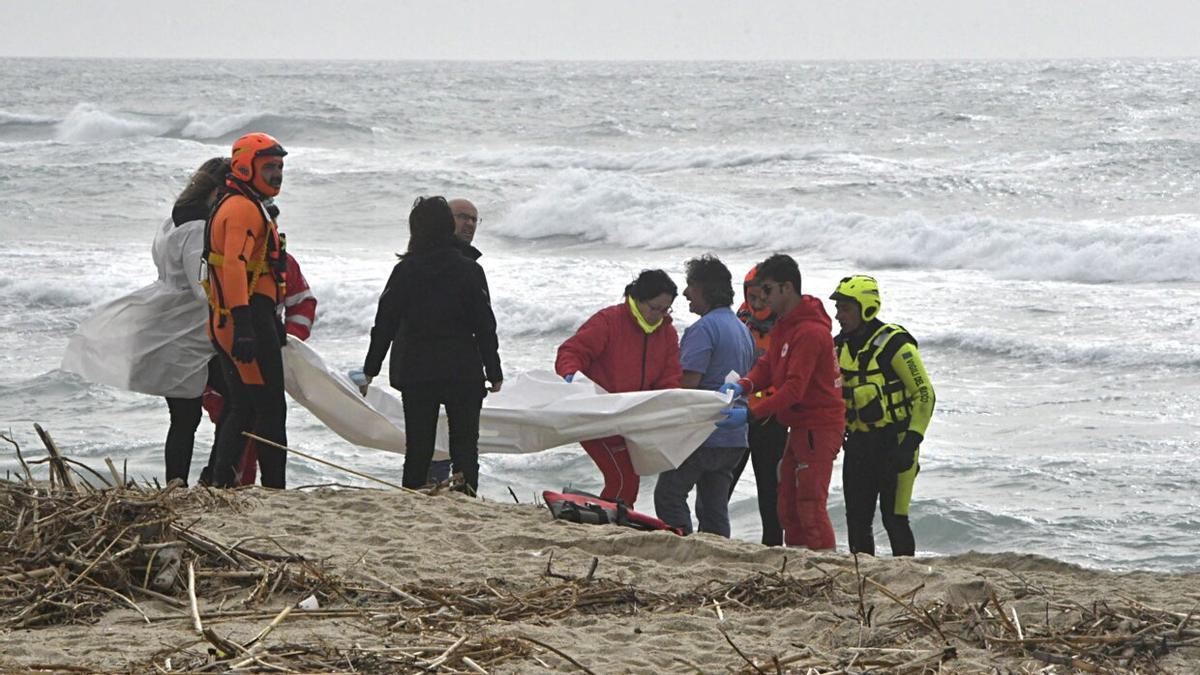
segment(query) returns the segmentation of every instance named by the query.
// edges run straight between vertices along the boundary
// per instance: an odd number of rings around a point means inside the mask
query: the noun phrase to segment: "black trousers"
[[[253,295],[250,304],[255,337],[255,356],[264,384],[248,385],[244,383],[231,357],[218,347],[227,392],[214,448],[208,467],[211,484],[217,487],[232,487],[236,485],[241,458],[247,439],[241,433],[248,431],[286,447],[286,405],[281,351],[273,303],[265,296]],[[263,444],[258,444],[258,452],[261,482],[264,487],[283,489],[286,484],[286,452]]]
[[[187,484],[195,439],[195,434],[202,416],[201,398],[178,398],[166,397],[170,418],[170,422],[165,445],[165,475],[168,482],[174,479],[182,480],[185,486]]]
[[[772,418],[765,421],[751,421],[749,425],[749,453],[745,455],[735,470],[730,495],[745,467],[747,459],[751,460],[755,475],[759,510],[762,527],[762,544],[770,546],[781,546],[783,542],[783,533],[779,522],[777,509],[778,467],[786,446],[788,435],[788,428]]]
[[[843,481],[849,544],[851,553],[876,554],[873,527],[874,514],[877,504],[894,556],[915,556],[915,542],[907,515],[895,515],[895,502],[898,477],[890,456],[898,442],[897,433],[891,430],[849,433],[844,444]]]
[[[453,471],[462,473],[470,494],[475,494],[478,487],[478,447],[480,412],[484,394],[483,382],[446,382],[438,381],[407,386],[401,389],[407,441],[402,483],[404,487],[419,488],[426,483],[435,446],[436,432],[440,408],[445,405],[449,429],[449,450]]]
[[[166,482],[178,478],[187,486],[193,454],[195,434],[202,417],[202,397],[186,398],[178,398],[166,397],[170,418],[170,422],[164,450]],[[215,357],[208,363],[208,384],[219,391],[224,390],[223,377],[219,360]]]

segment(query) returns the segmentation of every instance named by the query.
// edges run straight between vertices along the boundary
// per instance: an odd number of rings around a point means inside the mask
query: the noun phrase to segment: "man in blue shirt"
[[[749,331],[732,310],[734,296],[731,273],[721,261],[711,256],[703,256],[686,262],[687,286],[683,295],[689,300],[689,310],[702,318],[686,329],[680,343],[680,359],[683,372],[681,387],[716,391],[726,380],[726,376],[732,371],[742,377],[753,365],[755,347]],[[656,514],[661,520],[690,534],[693,530],[687,497],[694,485],[697,489],[697,515],[700,531],[730,537],[728,506],[734,470],[748,450],[747,424],[722,425],[679,467],[659,475],[654,495]]]

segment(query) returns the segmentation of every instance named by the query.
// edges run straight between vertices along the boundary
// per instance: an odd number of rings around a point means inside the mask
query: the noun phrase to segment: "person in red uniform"
[[[833,527],[827,512],[828,491],[834,461],[841,447],[844,432],[845,416],[831,330],[832,322],[819,298],[801,293],[801,275],[797,264],[789,255],[775,254],[758,265],[756,278],[769,307],[779,317],[771,330],[768,350],[745,377],[721,388],[738,396],[774,388],[776,392],[756,406],[755,416],[772,416],[789,427],[788,442],[779,465],[778,513],[786,545],[817,550],[833,549],[836,545]],[[745,422],[745,408],[727,408],[727,418],[717,425]]]
[[[302,341],[307,341],[316,317],[317,300],[307,282],[298,263],[292,254],[285,252],[287,264],[287,293],[284,303],[285,333]],[[247,439],[241,462],[238,484],[243,486],[254,485],[257,478],[258,453],[255,442]],[[208,412],[211,421],[218,426],[224,403],[224,395],[210,385],[205,388],[202,401],[204,409]],[[286,237],[280,233],[281,241]]]
[[[644,270],[625,290],[623,301],[601,310],[588,319],[575,334],[559,347],[555,364],[556,373],[570,383],[576,373],[582,373],[606,391],[612,393],[678,388],[682,377],[677,334],[670,319],[671,306],[677,295],[677,286],[663,270]],[[625,441],[620,435],[582,441],[582,446],[601,471],[604,481],[601,498],[623,502],[632,508],[639,492],[640,480],[633,467]]]
[[[205,236],[205,289],[209,299],[209,334],[222,365],[227,404],[204,480],[217,487],[236,486],[245,442],[242,432],[252,429],[259,436],[286,447],[287,441],[281,346],[287,337],[276,308],[286,296],[286,260],[274,216],[268,209],[282,184],[285,150],[271,135],[251,132],[234,141],[231,156],[231,170],[218,205],[207,222]],[[283,489],[286,482],[286,452],[273,447],[259,449],[263,486]]]

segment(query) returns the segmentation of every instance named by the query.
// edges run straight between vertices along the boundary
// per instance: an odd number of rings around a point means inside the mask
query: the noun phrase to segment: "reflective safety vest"
[[[840,342],[838,349],[838,361],[843,380],[842,394],[846,409],[847,431],[864,431],[883,428],[906,421],[911,415],[911,404],[904,385],[891,366],[891,359],[906,341],[897,338],[908,333],[903,327],[893,324],[885,324],[876,331],[857,353],[852,353],[848,341]]]

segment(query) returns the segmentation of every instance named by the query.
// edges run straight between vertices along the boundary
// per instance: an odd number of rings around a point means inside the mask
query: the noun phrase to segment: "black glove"
[[[234,360],[249,364],[255,360],[255,337],[250,307],[246,305],[233,308],[230,311],[233,323],[233,342],[230,355]]]
[[[911,469],[916,460],[916,456],[919,446],[923,439],[921,434],[911,430],[905,432],[896,448],[893,450],[892,457],[893,468],[897,474],[906,472]]]
[[[275,325],[280,347],[286,346],[287,342],[287,333],[284,321],[277,315],[275,318]]]

